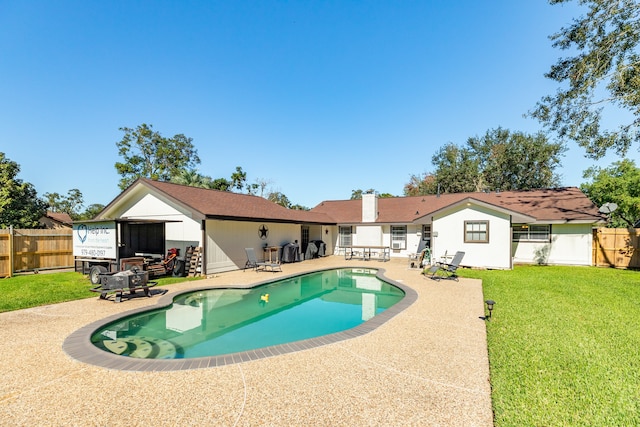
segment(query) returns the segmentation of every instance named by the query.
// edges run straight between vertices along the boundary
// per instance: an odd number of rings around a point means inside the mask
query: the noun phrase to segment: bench
[[[140,271],[136,268],[133,269],[114,273],[102,273],[99,275],[100,281],[99,285],[89,290],[93,292],[100,293],[99,299],[107,299],[110,293],[115,293],[114,302],[122,302],[122,297],[128,294],[129,296],[136,295],[136,291],[142,290],[145,296],[151,297],[150,288],[158,284],[155,282],[148,282],[148,271]]]

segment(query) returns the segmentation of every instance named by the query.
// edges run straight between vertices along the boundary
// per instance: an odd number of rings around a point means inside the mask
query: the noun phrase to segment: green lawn
[[[43,305],[85,298],[97,298],[98,294],[89,291],[93,286],[85,275],[75,272],[65,272],[61,273],[47,273],[23,275],[0,279],[0,312],[10,311]],[[196,280],[200,278],[172,277],[162,277],[153,280],[163,285],[190,280]]]
[[[520,266],[511,271],[459,270],[462,277],[482,278],[485,299],[496,300],[492,319],[487,323],[493,407],[496,427],[517,426],[636,426],[640,424],[640,272],[586,267]]]

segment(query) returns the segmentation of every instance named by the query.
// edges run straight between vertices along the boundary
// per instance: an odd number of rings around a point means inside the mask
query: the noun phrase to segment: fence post
[[[9,227],[8,245],[9,247],[9,277],[13,277],[14,267],[14,241],[13,243],[14,235],[13,227],[11,224]]]

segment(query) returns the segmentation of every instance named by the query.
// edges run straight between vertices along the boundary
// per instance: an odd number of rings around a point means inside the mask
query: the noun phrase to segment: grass
[[[621,426],[640,425],[640,305],[640,272],[586,267],[519,266],[510,271],[459,270],[462,276],[483,279],[484,298],[496,301],[492,318],[487,324],[493,408],[496,426]]]
[[[10,311],[50,304],[86,298],[95,298],[99,295],[88,290],[93,287],[87,277],[77,272],[64,272],[60,273],[47,273],[23,275],[0,279],[0,312]],[[162,286],[189,280],[196,280],[200,278],[174,277],[163,277],[154,279]]]

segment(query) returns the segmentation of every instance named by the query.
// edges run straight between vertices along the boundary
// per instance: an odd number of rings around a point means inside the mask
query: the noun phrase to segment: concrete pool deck
[[[93,298],[0,314],[0,364],[3,378],[0,387],[0,425],[95,426],[168,425],[237,426],[360,426],[377,425],[400,426],[493,426],[489,374],[482,288],[479,280],[435,281],[423,278],[418,269],[409,269],[405,259],[377,262],[346,261],[339,255],[282,266],[285,273],[242,271],[222,273],[208,279],[163,287],[169,295],[188,289],[255,283],[280,276],[331,267],[364,267],[385,269],[385,276],[415,290],[419,296],[413,304],[373,331],[361,336],[310,349],[228,365],[176,371],[123,371],[108,369],[77,361],[62,350],[65,339],[80,328],[109,316],[157,304],[159,298],[134,298],[118,303]]]

